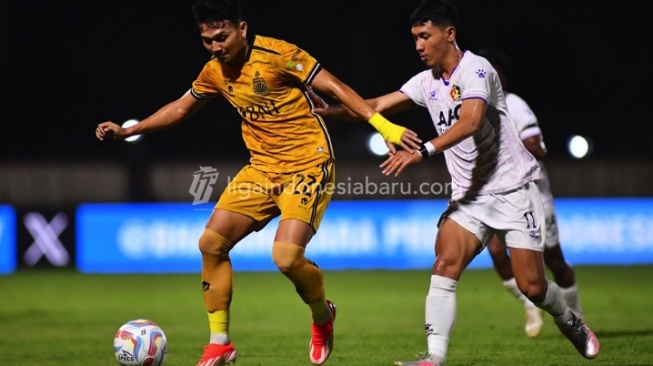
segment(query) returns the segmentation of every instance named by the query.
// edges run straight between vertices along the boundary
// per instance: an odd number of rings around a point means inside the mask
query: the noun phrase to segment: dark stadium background
[[[85,1],[77,0],[10,0],[0,2],[0,67],[3,87],[0,156],[9,161],[93,160],[102,161],[134,158],[131,149],[147,150],[147,159],[171,159],[214,156],[220,158],[247,156],[240,137],[239,117],[225,101],[214,102],[180,127],[145,138],[138,147],[113,143],[100,143],[93,137],[96,124],[109,119],[119,123],[131,118],[144,118],[164,104],[184,94],[208,57],[201,44],[190,10],[192,0]],[[644,3],[634,2],[546,1],[459,1],[462,20],[457,34],[460,47],[474,51],[485,45],[502,48],[511,55],[515,67],[510,88],[528,101],[540,119],[552,159],[569,159],[564,145],[571,134],[582,134],[594,140],[594,158],[650,159],[653,154],[645,95],[650,93],[650,64]],[[398,89],[408,78],[424,68],[414,50],[407,17],[418,0],[377,2],[344,0],[288,2],[265,0],[243,0],[244,14],[252,32],[288,40],[313,54],[327,69],[355,88],[365,98]],[[364,147],[371,126],[334,120],[328,122],[338,156],[365,160],[369,155]],[[392,118],[427,136],[434,132],[421,111]]]

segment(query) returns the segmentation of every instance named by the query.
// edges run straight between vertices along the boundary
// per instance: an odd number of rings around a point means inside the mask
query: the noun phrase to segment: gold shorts
[[[280,219],[297,219],[310,225],[317,231],[325,211],[331,199],[335,180],[335,169],[333,161],[327,161],[314,167],[298,172],[288,173],[274,173],[261,171],[249,165],[244,167],[227,186],[215,207],[242,214],[251,217],[260,224],[258,230],[262,229],[269,221],[280,215]]]

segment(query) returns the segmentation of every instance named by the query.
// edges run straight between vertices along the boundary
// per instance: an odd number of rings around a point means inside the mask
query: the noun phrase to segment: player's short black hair
[[[192,10],[195,21],[199,24],[208,24],[216,22],[227,21],[237,24],[242,20],[242,13],[240,0],[196,0],[192,7]]]
[[[457,27],[459,22],[459,14],[455,5],[453,2],[446,0],[422,0],[419,6],[411,12],[410,21],[410,25],[421,25],[430,21],[435,25],[441,28],[449,26]]]
[[[500,68],[503,73],[507,76],[510,74],[511,64],[510,58],[507,54],[500,50],[496,48],[489,47],[485,47],[480,49],[476,54],[487,59],[495,68]]]

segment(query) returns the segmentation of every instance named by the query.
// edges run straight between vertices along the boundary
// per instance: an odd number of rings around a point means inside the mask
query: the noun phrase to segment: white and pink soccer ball
[[[149,320],[143,319],[138,319],[129,321],[122,325],[115,334],[113,346],[115,356],[120,365],[127,366],[159,366],[162,364],[167,352],[167,339],[162,329],[155,323]]]

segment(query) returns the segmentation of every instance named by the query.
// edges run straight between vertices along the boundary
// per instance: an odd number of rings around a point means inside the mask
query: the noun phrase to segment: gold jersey
[[[243,140],[251,155],[250,164],[259,170],[271,172],[297,172],[315,166],[325,161],[334,159],[332,145],[323,119],[312,112],[311,102],[306,90],[321,67],[317,60],[303,50],[288,42],[268,37],[256,36],[250,41],[247,62],[237,70],[213,58],[207,62],[197,79],[192,83],[191,94],[198,99],[211,98],[222,95],[235,107],[243,119],[241,124]]]

